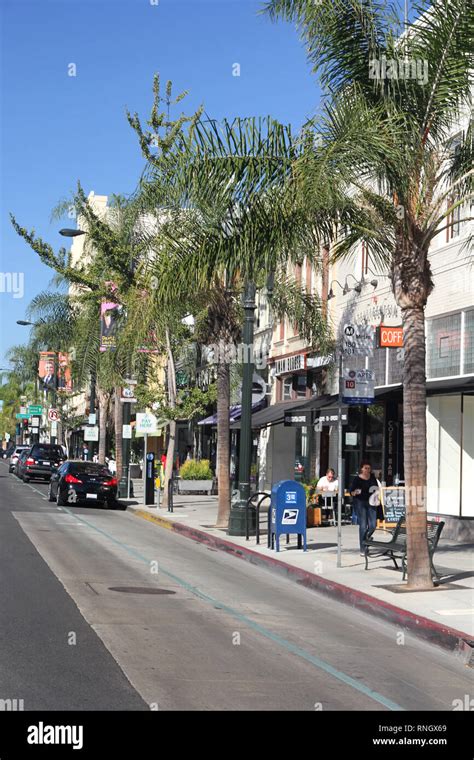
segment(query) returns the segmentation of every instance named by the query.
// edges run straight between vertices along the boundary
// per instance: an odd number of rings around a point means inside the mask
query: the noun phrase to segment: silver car
[[[26,445],[20,445],[15,447],[15,449],[10,457],[9,464],[9,473],[13,472],[16,464],[22,452],[31,447]]]

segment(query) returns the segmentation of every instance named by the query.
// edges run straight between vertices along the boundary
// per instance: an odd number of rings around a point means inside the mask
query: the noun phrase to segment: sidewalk
[[[442,577],[440,585],[431,591],[407,592],[402,581],[402,571],[396,569],[389,557],[369,558],[369,570],[365,572],[365,558],[359,556],[358,525],[342,525],[342,568],[337,568],[337,527],[320,527],[307,529],[308,552],[297,549],[296,536],[291,536],[289,546],[285,542],[285,536],[280,540],[280,553],[267,548],[267,538],[265,529],[258,546],[254,538],[228,536],[225,531],[214,528],[217,512],[217,496],[188,496],[174,495],[174,513],[161,509],[139,505],[136,500],[127,502],[129,512],[193,539],[279,573],[292,580],[400,626],[433,643],[453,651],[467,664],[474,666],[474,571],[472,544],[460,544],[441,537],[434,559],[435,568]],[[267,521],[261,517],[262,528]]]

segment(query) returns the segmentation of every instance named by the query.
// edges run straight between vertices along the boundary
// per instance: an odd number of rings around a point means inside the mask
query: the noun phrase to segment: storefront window
[[[403,379],[403,362],[402,358],[403,354],[403,349],[394,349],[387,349],[389,357],[388,372],[388,384],[392,384],[401,383]]]
[[[386,348],[375,348],[372,357],[369,358],[369,369],[375,371],[375,386],[382,386],[386,385]]]
[[[470,310],[465,313],[465,323],[464,352],[465,350],[464,359],[464,366],[463,373],[466,374],[474,373],[474,310]]]
[[[461,313],[428,320],[427,337],[427,375],[428,379],[460,374],[461,318]]]
[[[296,481],[309,481],[310,477],[309,435],[307,427],[296,428],[295,466],[295,471],[294,476]]]

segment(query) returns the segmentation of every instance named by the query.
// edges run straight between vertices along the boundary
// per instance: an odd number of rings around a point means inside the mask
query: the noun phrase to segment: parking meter
[[[154,462],[155,458],[155,454],[153,452],[149,452],[146,456],[146,466],[145,489],[145,504],[150,505],[155,503],[155,466]]]
[[[271,548],[275,547],[276,551],[279,552],[279,535],[296,533],[298,537],[298,548],[301,548],[301,537],[303,537],[304,552],[307,550],[306,539],[306,494],[304,488],[300,483],[290,480],[282,480],[273,485],[271,493]]]

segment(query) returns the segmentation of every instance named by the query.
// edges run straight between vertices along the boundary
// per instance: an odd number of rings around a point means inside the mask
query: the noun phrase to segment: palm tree
[[[286,285],[286,296],[281,292],[280,306],[292,307],[291,319],[307,326],[309,313],[312,319],[310,331],[322,341],[328,333],[317,299],[313,297],[311,312],[301,306],[308,297],[297,287],[292,288],[286,270],[288,260],[299,261],[305,253],[318,263],[319,256],[307,217],[294,202],[286,186],[295,152],[290,129],[271,119],[237,119],[231,123],[200,119],[201,112],[174,122],[160,110],[161,102],[159,80],[155,80],[155,97],[148,130],[143,129],[138,115],[129,117],[148,163],[140,188],[139,201],[146,212],[160,210],[162,220],[155,240],[148,243],[155,252],[150,268],[157,285],[154,294],[163,307],[176,301],[188,304],[190,312],[206,303],[207,332],[202,341],[232,346],[240,331],[235,308],[248,280],[263,286],[269,274],[277,272],[279,280]],[[230,510],[229,447],[230,368],[227,362],[217,362],[218,395],[217,426],[218,443],[219,493],[217,526],[226,527]],[[165,101],[167,108],[171,105],[171,86],[168,82]]]
[[[307,131],[314,139],[295,169],[306,208],[316,208],[321,198],[321,187],[327,187],[328,213],[332,207],[334,221],[345,226],[347,235],[334,243],[335,256],[347,256],[357,242],[365,239],[377,259],[389,268],[395,300],[402,312],[404,343],[403,391],[404,397],[404,456],[407,493],[424,495],[407,503],[408,563],[408,587],[421,588],[432,587],[426,536],[426,484],[427,480],[426,415],[425,306],[434,286],[428,252],[433,239],[449,226],[449,216],[459,207],[466,209],[472,196],[472,125],[469,121],[470,77],[472,70],[472,40],[469,29],[472,11],[467,0],[438,0],[414,5],[418,20],[402,37],[403,21],[380,0],[350,0],[346,2],[323,0],[313,3],[302,0],[269,0],[264,7],[267,13],[296,23],[307,49],[309,59],[326,92],[321,121],[309,124]],[[464,120],[465,126],[458,151],[453,150],[452,134]],[[391,78],[383,77],[383,61],[391,63]]]

